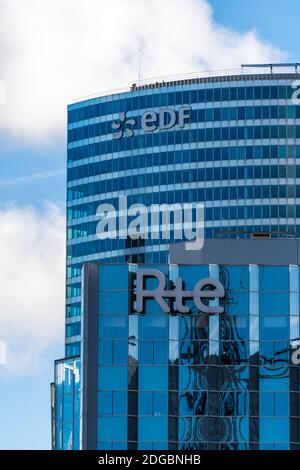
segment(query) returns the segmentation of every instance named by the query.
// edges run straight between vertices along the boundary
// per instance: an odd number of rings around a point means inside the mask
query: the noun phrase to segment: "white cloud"
[[[262,42],[254,31],[241,34],[215,23],[208,0],[42,0],[0,0],[0,79],[5,80],[7,92],[7,105],[0,108],[0,128],[26,139],[31,143],[50,142],[53,136],[63,138],[65,131],[66,104],[81,96],[104,90],[123,87],[137,81],[138,73],[138,47],[142,49],[142,77],[151,77],[197,71],[239,67],[242,62],[262,62],[277,61],[285,58],[285,54],[269,44]]]
[[[0,210],[0,340],[5,343],[6,366],[0,366],[0,372],[5,367],[6,372],[13,375],[33,373],[41,367],[44,354],[56,344],[63,341],[64,323],[64,303],[65,223],[64,211],[57,206],[51,204],[41,213],[30,207],[21,208],[11,207]]]

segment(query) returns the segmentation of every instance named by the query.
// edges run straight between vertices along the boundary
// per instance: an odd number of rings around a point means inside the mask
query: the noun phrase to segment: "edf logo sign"
[[[178,109],[178,111],[168,108],[161,109],[159,112],[152,110],[148,110],[143,113],[140,118],[140,126],[142,130],[148,133],[151,132],[170,129],[176,126],[178,128],[184,128],[187,120],[189,120],[191,116],[191,106],[183,106]],[[133,118],[127,118],[126,112],[121,112],[118,120],[112,123],[112,129],[118,131],[113,134],[114,139],[120,139],[125,136],[131,137],[135,134],[133,128],[137,125],[137,120]]]

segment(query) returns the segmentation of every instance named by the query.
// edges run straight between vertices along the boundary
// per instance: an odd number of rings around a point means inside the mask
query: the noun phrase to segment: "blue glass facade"
[[[98,450],[138,449],[143,450],[246,450],[300,449],[300,416],[299,412],[300,384],[299,366],[292,362],[293,342],[299,338],[299,311],[300,293],[299,266],[217,265],[117,265],[98,265],[97,289],[89,301],[98,305],[98,346],[94,359],[89,358],[88,371],[94,378],[95,388],[90,378],[83,381],[82,386],[84,390],[87,381],[95,397],[93,407],[83,419],[89,428],[89,420],[97,422],[92,441]],[[168,300],[172,312],[166,314],[154,299],[145,299],[142,313],[136,313],[136,275],[139,269],[156,268],[166,276],[168,286],[175,285],[176,278],[181,277],[186,290],[193,290],[198,281],[207,277],[219,280],[225,289],[225,297],[211,300],[209,304],[222,306],[225,310],[219,315],[208,315],[196,307],[191,299],[184,302],[190,308],[187,314],[179,314]],[[143,286],[150,291],[156,287],[157,280],[149,277]],[[88,308],[83,315],[91,315]]]
[[[52,423],[53,447],[57,450],[70,450],[79,448],[79,439],[80,393],[80,362],[79,358],[69,358],[55,361],[55,380],[53,392],[53,425]]]
[[[139,203],[149,206],[162,203],[203,202],[205,207],[206,238],[221,236],[248,237],[251,232],[272,232],[274,236],[294,236],[300,233],[300,169],[298,162],[300,155],[300,107],[292,103],[292,81],[299,76],[295,74],[268,74],[266,75],[222,77],[175,82],[158,86],[136,88],[131,91],[92,99],[70,105],[68,111],[67,283],[66,356],[79,354],[80,316],[80,269],[84,261],[127,262],[131,260],[139,262],[166,262],[168,245],[165,240],[149,239],[134,245],[130,240],[111,239],[99,240],[96,235],[97,208],[100,203],[109,202],[117,207],[119,194],[128,196],[128,205]],[[190,106],[192,112],[184,127],[175,126],[169,129],[145,132],[141,125],[141,116],[146,110],[179,109],[183,106]],[[115,139],[112,124],[124,112],[136,121],[133,129],[134,136]]]
[[[70,105],[68,109],[67,248],[66,309],[66,359],[56,362],[54,447],[76,449],[87,445],[81,442],[79,401],[82,407],[82,384],[77,379],[84,366],[81,350],[84,344],[82,316],[82,267],[85,262],[126,263],[122,265],[100,266],[99,271],[107,269],[107,281],[114,275],[115,287],[111,290],[99,284],[99,314],[97,409],[97,429],[93,436],[93,448],[104,449],[130,448],[149,449],[229,449],[299,448],[299,372],[290,365],[291,337],[299,338],[299,311],[298,264],[272,267],[246,264],[238,267],[223,264],[173,267],[167,265],[169,244],[174,242],[172,231],[170,240],[99,239],[96,234],[98,205],[104,203],[118,205],[119,196],[127,195],[128,205],[139,203],[146,205],[203,202],[205,209],[205,235],[206,239],[225,238],[249,238],[254,233],[268,233],[273,238],[300,237],[300,106],[292,103],[293,83],[299,74],[275,74],[203,78],[133,88],[127,92],[90,99]],[[137,315],[128,308],[130,295],[127,281],[141,262],[156,266],[171,278],[179,270],[186,283],[191,283],[199,274],[221,277],[227,284],[226,315],[207,317],[198,312],[187,315],[168,316],[157,310],[154,300],[145,315]],[[146,131],[142,124],[142,115],[150,109],[158,114],[168,108],[178,113],[182,107],[190,107],[190,116],[181,127],[177,123],[171,128]],[[62,370],[70,370],[75,365],[76,397],[71,398],[65,390]],[[126,113],[122,136],[117,138],[114,123],[122,121],[122,113]],[[130,132],[126,136],[126,120],[135,120]],[[283,288],[277,289],[277,279],[284,279]]]

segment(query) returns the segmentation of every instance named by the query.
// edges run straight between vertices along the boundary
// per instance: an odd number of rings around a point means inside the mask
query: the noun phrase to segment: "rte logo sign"
[[[205,278],[198,281],[192,291],[183,290],[183,281],[181,277],[176,278],[174,285],[174,289],[170,290],[166,290],[166,279],[162,272],[156,269],[138,269],[136,279],[136,312],[141,314],[144,310],[144,299],[154,299],[166,314],[171,312],[169,304],[163,299],[174,299],[174,311],[185,314],[190,312],[190,308],[184,304],[184,299],[193,299],[195,305],[200,311],[211,315],[216,314],[220,314],[224,312],[223,306],[211,306],[203,303],[202,299],[216,299],[225,297],[225,290],[222,284],[218,280],[211,278]],[[157,287],[151,290],[145,289],[145,281],[148,277],[157,279],[158,283]],[[209,287],[209,290],[204,288]]]

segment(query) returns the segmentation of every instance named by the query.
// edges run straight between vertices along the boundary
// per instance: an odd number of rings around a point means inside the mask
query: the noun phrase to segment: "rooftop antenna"
[[[140,46],[138,49],[138,82],[139,86],[141,86],[142,76],[142,51]]]
[[[242,69],[247,68],[270,68],[270,73],[273,73],[273,68],[276,67],[292,67],[295,69],[295,73],[299,72],[298,71],[298,67],[300,67],[300,63],[296,63],[273,63],[253,64],[241,64]]]

